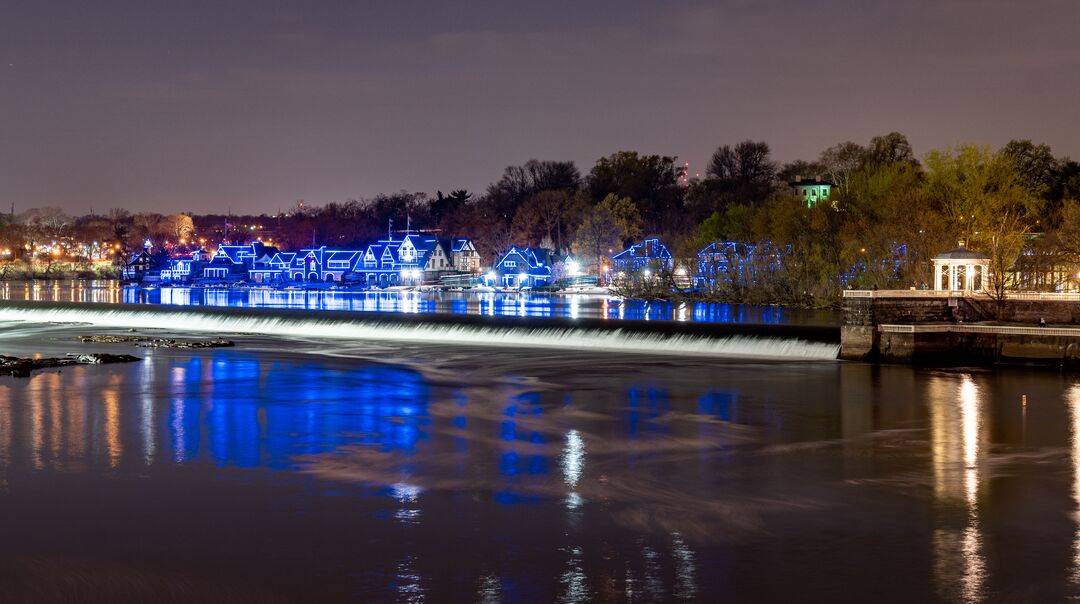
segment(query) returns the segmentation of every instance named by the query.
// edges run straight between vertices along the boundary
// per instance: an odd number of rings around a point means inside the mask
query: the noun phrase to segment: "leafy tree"
[[[933,151],[926,156],[926,190],[931,199],[938,203],[950,229],[971,246],[990,255],[989,279],[994,294],[1002,298],[1008,285],[1007,278],[1021,252],[1024,235],[1033,227],[1044,202],[1028,185],[1013,160],[1001,152],[992,153],[985,147],[966,145],[953,150]]]
[[[901,163],[917,164],[912,148],[906,137],[897,131],[881,136],[876,136],[872,138],[864,156],[864,164],[879,165],[885,165]]]
[[[685,167],[677,165],[675,156],[640,155],[636,152],[621,151],[597,160],[588,178],[589,188],[594,199],[603,199],[612,193],[620,198],[630,198],[639,208],[647,223],[659,226],[666,214],[676,213],[681,210],[682,196],[678,181],[685,173]]]
[[[1053,181],[1058,167],[1058,162],[1053,155],[1049,146],[1044,144],[1037,145],[1026,139],[1009,141],[1001,150],[1002,155],[1012,161],[1024,183],[1032,190],[1040,194],[1048,192]]]
[[[1053,177],[1047,197],[1051,200],[1057,202],[1065,200],[1075,200],[1080,199],[1080,164],[1068,158],[1064,158],[1059,161]]]
[[[620,249],[626,235],[619,220],[607,205],[598,205],[589,212],[577,230],[573,246],[574,253],[592,263],[598,276],[603,276],[602,265],[604,259],[609,258],[616,249]]]
[[[627,197],[620,198],[610,193],[597,206],[597,210],[609,212],[615,219],[621,232],[621,239],[624,244],[642,237],[644,224],[641,214],[637,206]]]

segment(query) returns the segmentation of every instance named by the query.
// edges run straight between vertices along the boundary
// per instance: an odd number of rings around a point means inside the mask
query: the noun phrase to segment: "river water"
[[[369,601],[390,602],[1061,601],[1080,593],[1080,378],[1046,371],[913,368],[797,358],[752,361],[720,356],[680,356],[339,338],[236,335],[237,347],[207,350],[149,349],[76,342],[79,333],[127,333],[123,328],[21,321],[0,323],[0,354],[55,356],[78,351],[135,352],[143,360],[127,365],[79,366],[0,380],[0,593],[2,601]]]
[[[778,306],[758,306],[734,304],[627,300],[598,295],[557,295],[527,292],[479,293],[388,290],[372,291],[282,289],[258,288],[198,288],[182,287],[142,288],[122,285],[119,281],[55,281],[0,282],[0,300],[14,300],[178,306],[285,309],[423,314],[472,315],[518,317],[735,323],[839,325],[840,313],[824,310],[790,309]]]

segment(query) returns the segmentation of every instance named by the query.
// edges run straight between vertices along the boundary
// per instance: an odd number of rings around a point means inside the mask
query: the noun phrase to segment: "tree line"
[[[620,151],[601,158],[584,174],[573,161],[532,160],[508,168],[483,191],[399,192],[296,209],[285,214],[250,216],[130,213],[120,208],[98,216],[70,217],[55,209],[38,209],[0,218],[0,246],[18,247],[59,238],[110,243],[125,252],[140,249],[146,238],[158,244],[206,247],[220,241],[242,242],[261,234],[283,248],[296,249],[313,243],[348,247],[408,229],[471,238],[489,263],[511,244],[549,247],[576,253],[599,272],[612,254],[645,235],[661,236],[677,258],[688,259],[711,241],[728,241],[775,250],[784,257],[779,270],[753,272],[754,277],[724,282],[708,294],[721,300],[807,304],[833,299],[842,287],[917,287],[932,284],[929,258],[961,241],[990,255],[999,274],[1014,273],[1019,261],[1044,267],[1080,264],[1080,163],[1055,156],[1048,146],[1018,139],[997,150],[971,145],[931,151],[919,159],[904,135],[892,132],[861,143],[846,141],[824,149],[816,158],[778,163],[766,142],[749,140],[717,147],[702,178],[690,178],[677,157]],[[789,184],[797,176],[834,183],[828,202],[809,205],[795,196]],[[1054,288],[1053,279],[1044,279],[1028,287]]]

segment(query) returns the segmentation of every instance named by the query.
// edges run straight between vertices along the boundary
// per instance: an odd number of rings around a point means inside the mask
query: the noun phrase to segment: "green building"
[[[804,178],[800,176],[795,176],[793,181],[789,183],[792,189],[793,194],[803,201],[808,208],[812,208],[818,203],[828,199],[833,183],[820,177],[808,178]]]

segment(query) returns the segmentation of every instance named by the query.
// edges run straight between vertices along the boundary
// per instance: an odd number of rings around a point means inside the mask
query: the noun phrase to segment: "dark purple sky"
[[[597,157],[622,149],[677,155],[699,170],[717,145],[751,138],[769,141],[778,160],[815,157],[825,146],[896,130],[906,133],[920,156],[930,148],[968,142],[998,146],[1015,137],[1049,143],[1057,155],[1080,155],[1080,3],[1075,0],[754,0],[722,1],[546,0],[542,2],[377,0],[341,2],[208,1],[202,2],[59,2],[6,0],[0,4],[0,207],[56,205],[78,213],[121,206],[135,210],[273,212],[303,198],[315,204],[399,190],[482,189],[506,167],[530,159],[574,159],[586,173]]]

